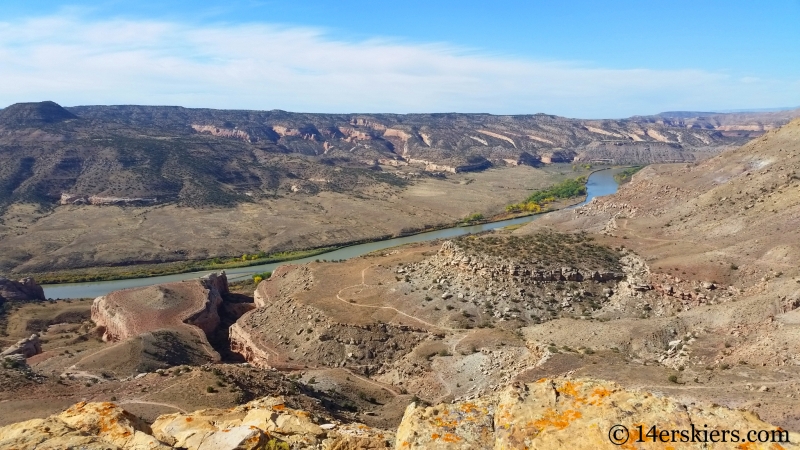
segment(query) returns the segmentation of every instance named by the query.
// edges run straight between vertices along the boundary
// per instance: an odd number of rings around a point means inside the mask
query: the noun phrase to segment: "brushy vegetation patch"
[[[483,214],[479,213],[474,213],[464,218],[460,223],[461,224],[471,224],[479,222],[484,220],[484,218]]]
[[[523,264],[534,266],[542,270],[560,266],[583,267],[616,271],[621,271],[620,259],[622,254],[613,249],[593,242],[593,238],[585,233],[559,233],[545,231],[525,236],[466,236],[455,239],[455,243],[466,251],[485,255],[512,258]]]
[[[536,213],[541,212],[546,208],[548,204],[560,199],[567,199],[586,195],[587,191],[585,185],[588,177],[583,176],[571,179],[567,179],[547,189],[535,191],[522,202],[518,204],[513,204],[506,207],[506,212],[531,212]]]
[[[634,166],[626,169],[619,173],[614,175],[614,179],[619,184],[623,184],[631,181],[633,175],[645,167],[643,166]]]
[[[252,275],[252,279],[254,284],[257,285],[262,281],[271,277],[272,273],[271,271],[267,271],[265,272],[257,273]]]

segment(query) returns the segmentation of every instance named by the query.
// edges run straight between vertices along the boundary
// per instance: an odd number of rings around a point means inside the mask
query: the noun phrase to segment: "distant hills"
[[[800,116],[800,108],[781,109],[757,111],[717,112],[693,112],[683,111],[665,112],[652,116],[635,117],[634,120],[645,122],[659,123],[674,127],[678,127],[720,130],[726,132],[750,132],[757,131],[761,132],[777,128]]]
[[[47,101],[36,103],[20,103],[12,105],[4,109],[0,110],[0,124],[4,124],[8,126],[35,126],[56,123],[78,118],[77,117],[56,103],[51,101]]]
[[[150,106],[83,106],[64,108],[49,102],[14,104],[0,111],[0,206],[23,201],[53,206],[66,194],[68,199],[155,199],[192,206],[227,205],[258,197],[279,195],[283,192],[355,191],[376,183],[403,185],[408,176],[425,176],[506,166],[599,161],[622,164],[693,161],[744,142],[782,124],[799,111],[740,114],[671,113],[620,120],[580,120],[541,114],[506,116],[483,114],[314,114],[273,111],[221,110]]]

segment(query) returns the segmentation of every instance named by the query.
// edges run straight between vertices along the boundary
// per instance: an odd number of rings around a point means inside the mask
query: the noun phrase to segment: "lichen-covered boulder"
[[[684,442],[677,433],[678,442],[655,442],[639,433],[638,425],[642,425],[645,436],[652,426],[660,430],[674,430],[691,432],[693,424],[710,433],[716,429],[718,439],[723,430],[728,430],[728,442],[719,448],[775,449],[799,449],[800,435],[790,432],[789,442],[771,443],[749,442],[738,448],[739,442],[731,442],[730,430],[764,430],[770,432],[778,428],[762,421],[753,414],[717,406],[687,406],[669,398],[655,396],[649,393],[623,389],[614,383],[594,380],[545,379],[535,383],[510,386],[494,397],[478,402],[467,402],[423,408],[412,405],[408,407],[397,433],[397,449],[552,449],[600,449],[604,448],[645,449],[656,448],[706,449],[711,441]],[[615,443],[610,442],[612,437],[619,440]],[[615,425],[620,432],[613,433]]]
[[[150,429],[145,423],[113,403],[86,403],[82,402],[57,415],[44,419],[35,419],[2,427],[0,427],[0,448],[12,450],[43,449],[51,450],[62,449],[113,450],[165,450],[170,448],[149,434]]]

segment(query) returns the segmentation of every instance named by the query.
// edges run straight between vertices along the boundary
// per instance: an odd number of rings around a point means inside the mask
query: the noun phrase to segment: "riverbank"
[[[485,232],[494,229],[526,223],[544,215],[536,214],[476,225],[455,226],[382,240],[341,247],[329,252],[290,261],[296,264],[312,262],[316,259],[337,261],[349,259],[373,252],[412,243],[441,239],[449,239],[460,236]],[[99,281],[83,283],[57,284],[43,284],[47,298],[63,298],[96,297],[116,290],[184,280],[201,276],[205,272],[192,272],[179,274],[142,278],[122,279],[114,281]],[[623,168],[609,170],[597,171],[590,176],[587,182],[587,194],[584,200],[561,204],[558,209],[572,208],[580,206],[597,196],[608,195],[616,192],[617,185],[612,175]],[[248,277],[255,273],[274,271],[282,262],[226,269],[229,279],[235,279]]]
[[[19,277],[32,277],[40,284],[52,285],[112,281],[164,276],[200,272],[226,270],[259,266],[268,264],[294,261],[325,254],[333,251],[358,245],[383,241],[388,239],[406,237],[457,227],[483,225],[514,219],[543,214],[565,208],[581,202],[581,198],[576,198],[561,202],[554,208],[535,213],[499,214],[483,220],[466,223],[460,221],[437,226],[409,230],[395,236],[387,235],[346,242],[333,246],[306,249],[270,254],[262,258],[235,262],[215,262],[221,260],[233,260],[235,256],[200,260],[187,260],[159,263],[140,264],[60,270],[42,273],[25,273]]]
[[[243,261],[233,261],[234,256],[200,260],[187,260],[159,263],[125,265],[106,267],[94,267],[64,270],[42,273],[32,273],[21,275],[35,278],[39,284],[55,285],[60,284],[94,282],[133,279],[198,272],[227,270],[295,260],[314,256],[330,252],[344,246],[344,245],[275,253],[260,258],[250,259]]]
[[[198,272],[216,271],[261,266],[268,264],[294,261],[325,254],[336,250],[363,244],[383,241],[388,239],[406,237],[458,227],[488,225],[499,222],[544,214],[575,205],[585,200],[586,195],[552,202],[547,209],[536,212],[501,213],[484,219],[467,222],[461,221],[405,230],[397,235],[385,235],[345,242],[330,246],[295,250],[270,254],[260,257],[240,261],[236,255],[199,260],[185,260],[165,262],[93,267],[60,270],[41,273],[28,273],[21,275],[32,277],[40,284],[51,285],[113,281],[184,274]],[[609,168],[592,171],[589,175],[598,172]]]

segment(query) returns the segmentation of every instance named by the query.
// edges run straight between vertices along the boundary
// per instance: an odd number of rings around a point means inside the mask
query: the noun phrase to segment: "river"
[[[467,234],[480,232],[533,221],[542,216],[542,214],[477,225],[455,227],[395,238],[355,245],[306,258],[283,262],[231,269],[226,269],[229,280],[246,277],[254,273],[272,271],[281,264],[300,264],[318,259],[333,260],[348,259],[379,250],[410,243],[427,241],[443,238],[450,238]],[[205,271],[153,277],[97,282],[43,285],[46,298],[93,298],[117,290],[196,278],[210,272]],[[615,193],[618,187],[613,175],[624,169],[599,170],[591,174],[587,181],[587,196],[584,201],[568,208],[576,208],[596,197]]]

